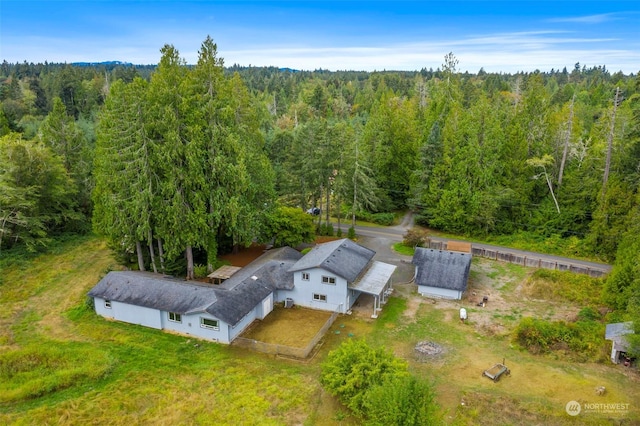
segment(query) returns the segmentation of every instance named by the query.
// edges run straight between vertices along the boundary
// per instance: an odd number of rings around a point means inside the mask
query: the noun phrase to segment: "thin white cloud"
[[[286,67],[305,70],[323,69],[334,70],[419,70],[423,68],[441,68],[446,53],[453,52],[459,60],[459,71],[477,72],[481,68],[488,72],[512,72],[572,68],[576,62],[588,66],[604,65],[613,72],[636,73],[640,71],[640,50],[635,43],[619,43],[615,37],[577,36],[574,32],[544,30],[480,34],[457,38],[388,44],[339,46],[330,41],[321,46],[314,46],[302,39],[295,40],[295,45],[269,44],[264,42],[270,38],[265,37],[248,45],[246,40],[240,42],[229,35],[225,43],[219,43],[219,57],[223,58],[225,64]],[[189,64],[197,62],[197,50],[207,34],[194,29],[181,32],[166,28],[140,31],[132,42],[129,34],[115,37],[86,37],[80,41],[58,37],[8,37],[3,42],[2,59],[20,63],[25,57],[34,62],[66,62],[118,60],[140,64],[157,64],[160,58],[160,49],[164,43],[172,43]]]
[[[618,19],[618,14],[612,13],[608,13],[604,14],[599,14],[583,16],[567,17],[549,19],[548,22],[559,23],[573,23],[594,24],[598,24],[607,22]]]
[[[247,49],[220,50],[227,64],[235,63],[260,66],[272,65],[307,70],[319,69],[340,70],[418,70],[422,68],[440,68],[447,53],[453,52],[459,60],[459,71],[477,72],[481,68],[489,72],[513,72],[572,68],[578,62],[587,66],[605,65],[608,70],[635,73],[639,71],[640,51],[627,48],[609,48],[610,43],[615,42],[615,38],[579,37],[561,37],[566,32],[550,31],[491,34],[451,40],[403,43],[383,46],[318,47],[304,46],[291,47],[273,46],[257,46]]]

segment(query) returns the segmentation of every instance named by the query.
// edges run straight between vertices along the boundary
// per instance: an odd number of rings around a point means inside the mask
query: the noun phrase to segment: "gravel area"
[[[414,274],[414,267],[411,262],[413,257],[402,255],[394,251],[392,245],[398,242],[385,238],[378,238],[359,236],[356,243],[375,251],[374,260],[398,266],[392,277],[394,285],[406,283],[412,281]]]

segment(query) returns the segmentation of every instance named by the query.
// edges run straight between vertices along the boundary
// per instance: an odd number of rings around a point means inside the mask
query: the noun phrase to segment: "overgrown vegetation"
[[[523,289],[528,296],[540,299],[558,301],[574,302],[584,306],[598,307],[605,306],[603,298],[603,293],[604,279],[591,277],[585,274],[578,274],[566,271],[562,271],[545,269],[536,269],[527,279],[523,285]]]
[[[113,361],[106,352],[81,343],[71,342],[54,342],[43,339],[36,343],[31,343],[19,349],[11,349],[0,353],[0,404],[14,403],[23,400],[36,398],[74,386],[80,386],[98,381],[110,372],[113,366]]]
[[[431,386],[423,380],[410,375],[407,368],[407,363],[399,359],[383,348],[374,348],[361,339],[352,339],[343,342],[338,348],[330,352],[322,365],[321,382],[330,393],[337,396],[358,416],[365,419],[366,424],[375,425],[415,425],[436,424],[439,417],[439,410]]]
[[[583,317],[574,322],[556,321],[550,321],[528,317],[521,320],[514,333],[514,340],[523,347],[535,354],[541,354],[553,352],[557,352],[575,361],[597,361],[602,362],[607,360],[607,345],[603,338],[605,327],[601,322]]]
[[[527,278],[523,285],[523,292],[530,297],[537,299],[576,304],[582,307],[576,317],[568,321],[551,321],[538,318],[525,317],[521,320],[514,332],[514,341],[524,348],[535,354],[549,353],[553,352],[577,361],[592,361],[603,362],[608,359],[606,347],[608,343],[603,340],[605,325],[610,318],[602,314],[610,311],[605,305],[603,297],[603,279],[591,277],[587,275],[555,270],[538,269]]]
[[[157,330],[104,320],[96,316],[85,294],[114,263],[104,243],[96,238],[77,238],[58,245],[54,251],[39,255],[22,263],[6,266],[3,271],[6,280],[0,286],[0,299],[3,309],[0,319],[0,424],[46,424],[52,421],[74,424],[110,424],[161,423],[170,419],[176,423],[257,424],[282,424],[301,423],[307,416],[319,386],[313,379],[314,370],[269,359],[232,348],[165,333]]]

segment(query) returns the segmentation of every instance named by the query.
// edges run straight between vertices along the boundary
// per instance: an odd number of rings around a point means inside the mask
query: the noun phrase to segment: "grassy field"
[[[409,361],[412,372],[433,381],[448,424],[460,425],[493,424],[640,424],[640,382],[637,373],[604,363],[573,363],[558,355],[536,356],[515,347],[510,334],[521,317],[533,315],[554,320],[577,314],[583,304],[566,300],[560,291],[552,300],[542,300],[528,269],[474,259],[469,299],[456,303],[418,298],[412,285],[399,285],[377,320],[372,320],[366,302],[350,316],[338,317],[313,361],[297,362],[104,319],[96,316],[86,300],[86,292],[115,264],[103,241],[91,237],[68,242],[50,254],[4,268],[0,285],[0,399],[0,424],[44,425],[49,424],[136,424],[355,425],[361,422],[349,416],[347,409],[323,391],[318,381],[320,364],[328,352],[345,339],[363,338],[375,345],[383,345]],[[565,413],[565,404],[572,400],[582,403],[630,403],[628,410],[610,413],[594,410],[572,418]],[[434,341],[444,347],[444,353],[423,363],[415,358],[413,346],[422,340]],[[480,376],[482,371],[504,358],[513,374],[497,383]],[[469,322],[461,323],[457,317],[460,305],[469,308]],[[475,299],[489,293],[489,304],[484,308],[474,306]],[[596,396],[595,386],[606,386],[605,396]]]

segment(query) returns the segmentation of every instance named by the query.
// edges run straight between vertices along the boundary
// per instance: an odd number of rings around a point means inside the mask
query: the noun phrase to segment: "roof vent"
[[[258,277],[254,275],[250,277],[252,278],[250,279],[254,280],[254,281],[258,279]]]

